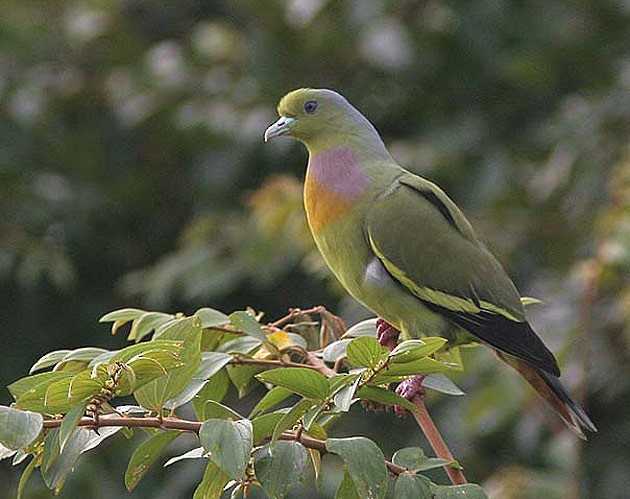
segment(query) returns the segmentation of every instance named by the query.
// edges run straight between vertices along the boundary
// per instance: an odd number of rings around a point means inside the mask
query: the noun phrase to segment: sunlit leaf
[[[47,368],[53,366],[62,360],[71,350],[64,349],[66,350],[57,350],[46,354],[33,364],[29,371],[29,375],[36,371]]]
[[[164,325],[165,323],[174,319],[174,315],[160,312],[145,312],[133,321],[128,337],[128,340],[134,340],[138,342],[153,331],[154,331]]]
[[[415,339],[406,340],[397,345],[391,352],[390,356],[393,362],[400,363],[415,361],[432,354],[441,348],[446,344],[447,340],[439,337],[428,337],[421,340]]]
[[[331,343],[323,350],[322,355],[323,360],[327,362],[336,362],[340,359],[346,357],[347,353],[347,346],[353,340],[350,338],[344,338]]]

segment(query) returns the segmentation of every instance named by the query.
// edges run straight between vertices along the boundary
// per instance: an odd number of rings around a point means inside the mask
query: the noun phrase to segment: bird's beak
[[[291,125],[296,119],[292,117],[281,117],[266,129],[264,135],[264,141],[266,142],[271,139],[275,137],[283,135],[290,131]]]

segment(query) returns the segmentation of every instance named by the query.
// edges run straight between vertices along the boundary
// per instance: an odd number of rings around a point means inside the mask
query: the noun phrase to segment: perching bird
[[[373,125],[342,96],[332,90],[303,88],[290,92],[282,98],[278,106],[279,119],[265,130],[264,141],[286,134],[302,142],[308,149],[309,157],[304,189],[304,199],[308,222],[316,243],[324,259],[347,291],[391,326],[388,335],[394,328],[408,337],[438,335],[481,342],[494,349],[500,358],[516,369],[555,410],[571,429],[584,439],[583,428],[595,432],[596,428],[582,408],[572,399],[559,380],[560,372],[555,358],[527,322],[519,294],[501,265],[479,239],[471,225],[457,206],[437,185],[404,169],[395,162]]]

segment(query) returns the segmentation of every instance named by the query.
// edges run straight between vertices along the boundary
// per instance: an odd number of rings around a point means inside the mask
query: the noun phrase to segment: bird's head
[[[265,141],[283,135],[291,136],[301,141],[311,150],[313,146],[324,147],[338,141],[340,137],[361,136],[370,139],[376,131],[369,121],[342,96],[336,92],[326,89],[301,88],[290,92],[281,99],[277,108],[280,118],[266,129],[264,136]]]

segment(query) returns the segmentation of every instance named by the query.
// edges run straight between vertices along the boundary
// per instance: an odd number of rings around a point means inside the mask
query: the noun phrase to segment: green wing
[[[499,263],[478,238],[463,214],[438,186],[408,172],[399,177],[385,193],[378,197],[368,213],[366,231],[372,250],[381,261],[391,276],[431,309],[500,350],[521,358],[552,373],[559,373],[555,359],[526,321],[518,292]]]

